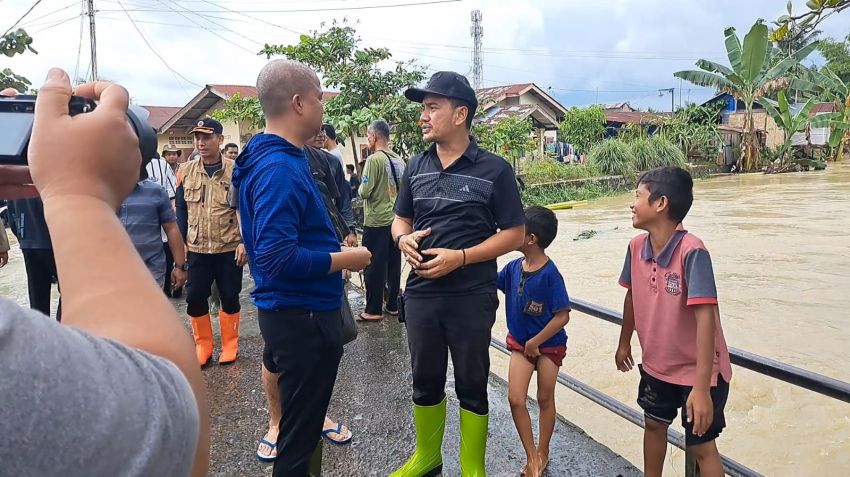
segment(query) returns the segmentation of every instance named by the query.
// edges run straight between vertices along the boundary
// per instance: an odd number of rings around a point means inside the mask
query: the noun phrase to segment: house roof
[[[829,102],[827,103],[818,103],[813,106],[810,112],[810,116],[813,116],[817,114],[824,113],[832,112],[836,111],[835,103]]]
[[[658,114],[639,111],[628,112],[616,111],[605,111],[606,123],[633,124],[656,124],[661,122],[666,118],[663,116]]]
[[[140,106],[149,112],[148,123],[154,128],[158,129],[181,109],[180,107],[162,106]]]
[[[518,97],[528,93],[536,95],[557,112],[559,117],[554,119],[558,121],[567,113],[567,109],[545,91],[533,83],[523,83],[489,88],[479,88],[476,92],[480,102],[480,108],[485,110],[511,97]]]
[[[189,130],[219,102],[223,99],[227,99],[236,94],[242,97],[257,97],[257,92],[255,86],[243,85],[231,85],[211,84],[205,86],[194,98],[176,112],[159,126],[155,126],[160,133],[173,128],[178,130],[182,129]],[[327,101],[340,93],[325,91],[323,95],[323,101]]]

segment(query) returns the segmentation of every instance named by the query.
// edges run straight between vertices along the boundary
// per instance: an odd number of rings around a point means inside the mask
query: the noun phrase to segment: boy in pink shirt
[[[661,167],[645,173],[639,179],[634,202],[631,207],[633,227],[649,232],[631,239],[619,283],[628,289],[624,302],[623,323],[615,359],[618,370],[626,372],[634,366],[630,343],[632,334],[636,329],[642,352],[638,404],[644,409],[646,428],[644,438],[644,472],[647,477],[661,477],[667,445],[667,429],[676,417],[679,408],[683,408],[682,418],[687,447],[695,455],[702,477],[724,476],[720,455],[714,442],[725,426],[724,408],[728,396],[731,367],[728,350],[720,323],[716,289],[710,255],[701,240],[684,229],[682,223],[693,202],[693,181],[688,172],[678,167]]]

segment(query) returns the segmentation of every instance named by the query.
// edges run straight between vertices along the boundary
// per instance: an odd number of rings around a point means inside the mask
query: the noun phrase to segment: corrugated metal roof
[[[159,106],[140,106],[150,113],[148,121],[151,126],[158,129],[163,125],[177,113],[181,110],[181,107]]]
[[[652,113],[636,111],[635,112],[605,111],[606,122],[626,124],[653,124],[662,122],[665,118],[660,115]]]

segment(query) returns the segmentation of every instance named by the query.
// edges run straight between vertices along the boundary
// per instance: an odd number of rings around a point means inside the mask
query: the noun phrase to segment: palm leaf
[[[842,129],[837,127],[833,127],[829,137],[828,144],[833,148],[838,147],[844,135],[846,128]]]
[[[810,81],[804,79],[798,78],[793,78],[790,83],[790,87],[795,90],[801,91],[803,92],[816,94],[823,89],[816,84]]]
[[[782,121],[782,116],[780,112],[777,108],[773,101],[764,97],[760,97],[755,101],[764,107],[767,112],[774,120],[777,124],[781,125]]]
[[[809,122],[809,117],[810,113],[816,102],[814,98],[810,98],[803,106],[797,116],[799,117],[806,118],[806,122]]]
[[[749,33],[745,36],[743,44],[743,54],[741,59],[743,66],[743,72],[738,72],[749,82],[754,81],[761,72],[762,68],[765,63],[768,51],[768,28],[760,20],[754,24]]]
[[[720,74],[727,77],[735,73],[733,70],[725,66],[708,60],[701,59],[697,61],[696,66],[704,70],[711,72]]]
[[[735,28],[729,27],[724,30],[725,38],[725,44],[729,61],[733,70],[740,75],[743,74],[744,69],[742,63],[742,53],[740,41],[737,36]]]
[[[720,75],[704,71],[690,70],[675,72],[674,77],[680,78],[699,86],[712,87],[718,89],[735,90],[739,87],[728,79]]]
[[[787,99],[787,97],[785,91],[779,91],[777,96],[778,98],[778,106],[780,110],[784,112],[789,110],[789,105]]]
[[[834,122],[840,122],[837,120],[842,117],[841,113],[832,112],[828,113],[818,114],[810,120],[810,125],[816,128],[829,127]]]
[[[761,81],[769,81],[777,78],[783,75],[793,66],[806,57],[817,47],[818,43],[816,42],[805,46],[792,54],[770,69],[762,76]]]

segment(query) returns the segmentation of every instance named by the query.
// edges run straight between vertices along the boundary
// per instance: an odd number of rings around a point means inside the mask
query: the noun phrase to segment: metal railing
[[[850,403],[850,383],[845,382],[742,350],[730,347],[730,359],[732,363],[760,374],[839,400]],[[640,427],[645,428],[643,413],[592,387],[563,372],[559,372],[557,381],[561,384],[601,406]],[[612,310],[581,300],[573,299],[571,303],[573,311],[584,313],[618,325],[622,325],[622,315]],[[700,474],[694,458],[685,445],[685,437],[682,433],[668,428],[667,441],[686,452],[686,477],[695,477]],[[735,477],[764,477],[760,473],[726,456],[721,457],[726,474]],[[502,341],[491,337],[491,346],[509,356],[510,352]]]

